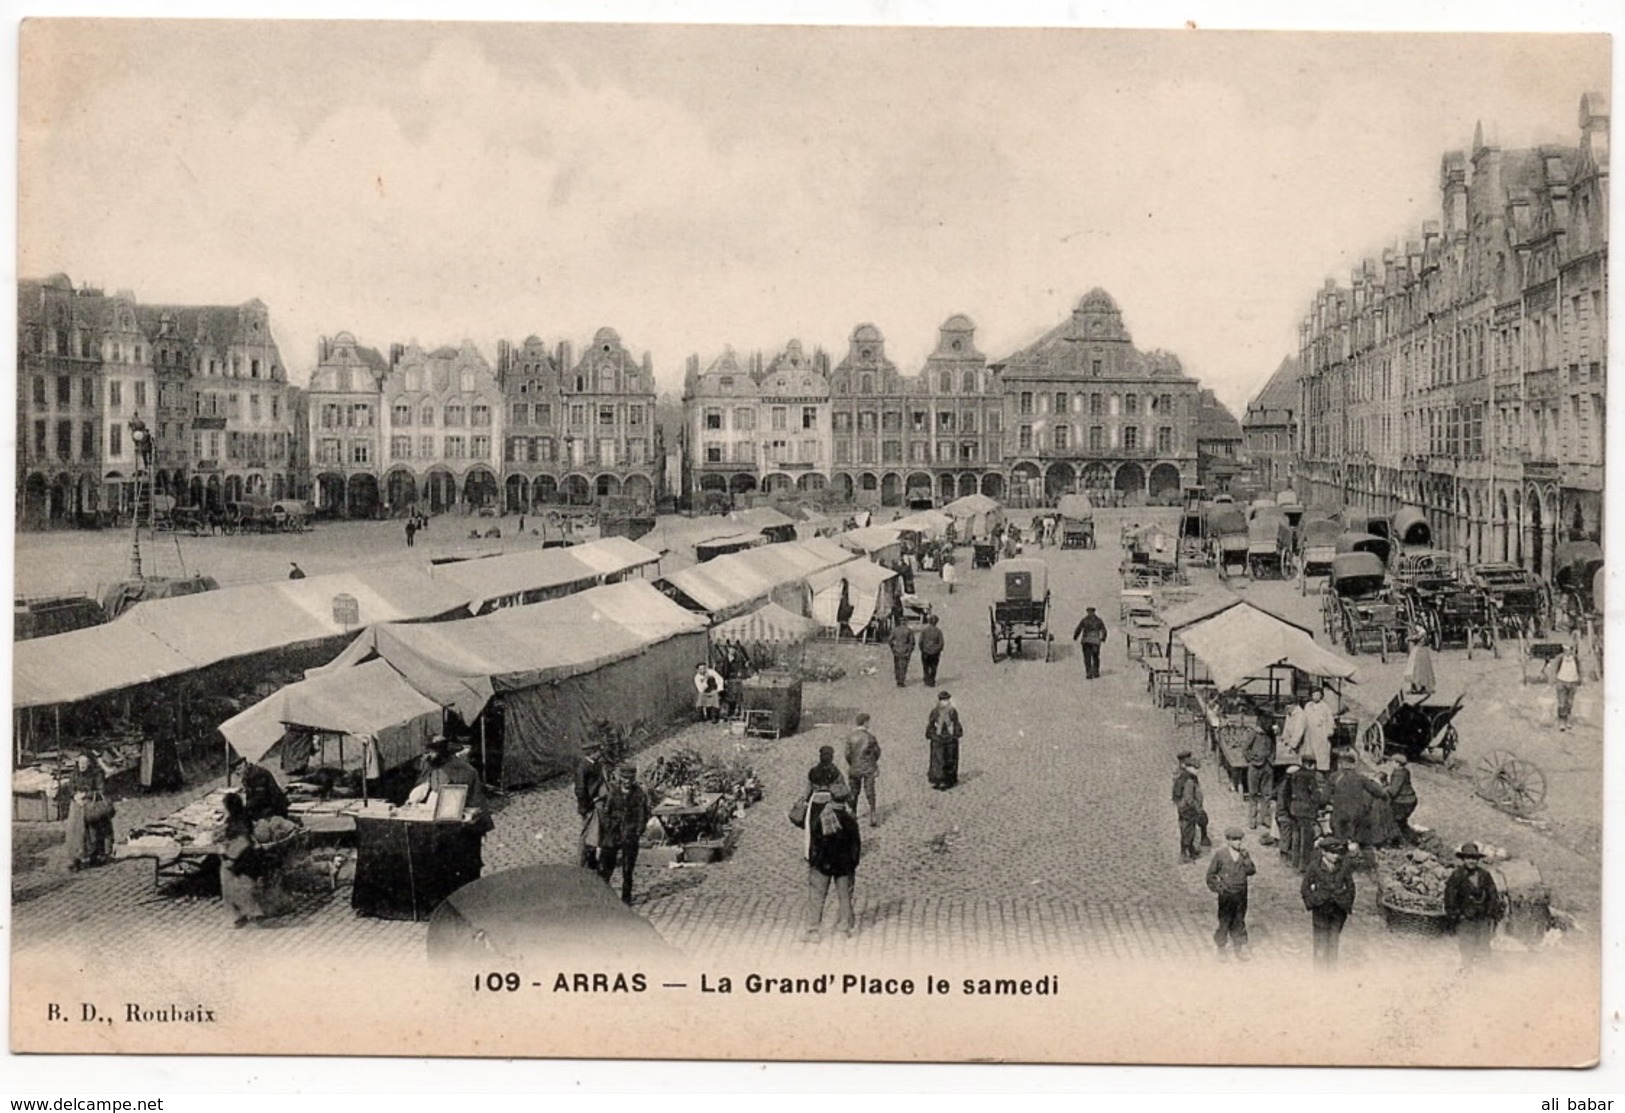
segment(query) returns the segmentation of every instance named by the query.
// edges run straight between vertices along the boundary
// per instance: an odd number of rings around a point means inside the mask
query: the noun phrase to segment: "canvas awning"
[[[770,603],[761,609],[721,623],[711,630],[712,644],[730,644],[744,646],[768,645],[772,646],[801,644],[815,635],[821,629],[817,622],[795,614],[776,604]]]
[[[343,756],[345,768],[366,768],[369,777],[405,765],[420,755],[425,741],[441,727],[442,707],[417,692],[384,660],[373,660],[353,668],[317,675],[284,688],[221,724],[219,729],[234,751],[246,760],[258,762],[282,739],[288,726],[357,737],[361,742]]]
[[[899,532],[891,525],[875,525],[848,531],[837,536],[834,540],[851,551],[872,555],[899,544]]]
[[[1069,494],[1061,496],[1058,503],[1057,512],[1062,518],[1080,521],[1088,520],[1092,517],[1094,509],[1092,502],[1088,496],[1083,494]]]
[[[808,541],[787,542],[762,546],[723,556],[669,575],[662,581],[680,592],[697,606],[714,616],[729,617],[757,601],[765,601],[775,589],[803,581],[811,574],[852,559],[852,554],[823,538]]]
[[[463,592],[473,614],[510,601],[523,601],[526,595],[555,593],[598,585],[608,577],[659,562],[659,554],[624,537],[611,537],[564,548],[534,549],[435,566],[434,578]]]
[[[180,675],[226,661],[341,637],[374,622],[405,622],[449,616],[464,609],[467,595],[412,565],[395,564],[340,573],[235,587],[189,595],[142,601],[115,621],[87,629],[18,643],[14,648],[14,706],[22,707],[75,702],[127,687]],[[356,600],[358,622],[346,625],[335,620],[334,598],[345,594]]]
[[[1244,602],[1181,630],[1178,636],[1185,649],[1203,664],[1219,691],[1233,689],[1253,677],[1265,675],[1272,666],[1288,665],[1308,674],[1325,678],[1356,679],[1357,670],[1354,663],[1318,645],[1306,630]]]
[[[808,584],[813,594],[811,608],[813,617],[821,626],[832,628],[840,624],[840,606],[843,590],[851,611],[846,620],[847,627],[855,634],[860,633],[878,611],[884,612],[889,606],[889,593],[899,574],[889,568],[866,560],[849,560],[848,562],[809,576]]]
[[[680,634],[704,631],[706,623],[664,596],[645,580],[632,580],[592,589],[530,607],[503,609],[482,617],[431,624],[386,624],[370,628],[319,674],[355,666],[381,656],[417,690],[443,707],[455,709],[465,722],[474,722],[494,693],[527,688],[588,673]]]
[[[1176,632],[1245,602],[1239,595],[1227,590],[1214,590],[1166,611],[1160,619],[1171,631]]]
[[[991,512],[1000,508],[998,501],[989,496],[981,494],[972,494],[958,497],[941,508],[944,513],[955,518],[967,518]]]
[[[887,524],[887,528],[900,532],[917,532],[928,538],[938,538],[944,535],[953,523],[953,518],[945,513],[935,510],[922,510]]]

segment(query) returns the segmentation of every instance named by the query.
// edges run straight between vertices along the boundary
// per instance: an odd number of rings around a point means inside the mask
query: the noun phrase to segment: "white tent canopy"
[[[1317,677],[1357,680],[1357,669],[1353,662],[1318,645],[1307,631],[1243,601],[1178,632],[1179,641],[1207,670],[1217,688],[1222,691],[1236,688],[1251,678],[1266,674],[1271,667],[1285,665]]]

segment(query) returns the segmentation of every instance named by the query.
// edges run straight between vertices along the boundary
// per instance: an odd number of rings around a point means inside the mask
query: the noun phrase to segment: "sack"
[[[804,828],[808,812],[808,802],[807,798],[802,798],[792,805],[789,811],[789,823],[796,828]]]
[[[110,822],[116,814],[116,809],[113,803],[99,792],[83,804],[83,813],[86,824],[100,824]]]

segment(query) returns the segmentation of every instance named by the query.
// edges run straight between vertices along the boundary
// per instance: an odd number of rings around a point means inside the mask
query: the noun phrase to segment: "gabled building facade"
[[[1287,356],[1258,393],[1249,403],[1242,421],[1243,451],[1249,463],[1252,483],[1261,492],[1296,491],[1298,465],[1299,361],[1296,356]]]
[[[821,350],[807,354],[798,340],[793,339],[768,363],[758,353],[742,361],[730,346],[701,372],[697,355],[689,358],[684,381],[684,439],[692,448],[686,466],[685,491],[694,499],[712,492],[733,497],[757,491],[774,494],[823,491],[828,486],[833,452],[828,358]]]
[[[1503,150],[1477,133],[1470,154],[1449,151],[1440,162],[1441,219],[1425,224],[1419,236],[1356,269],[1346,287],[1330,281],[1317,295],[1301,328],[1302,474],[1311,497],[1388,514],[1408,503],[1424,510],[1437,545],[1472,561],[1513,561],[1549,578],[1556,544],[1572,538],[1601,539],[1605,420],[1608,101],[1591,92],[1579,104],[1579,146]]]
[[[1010,465],[1009,504],[1019,507],[1053,505],[1060,495],[1076,490],[1099,492],[1106,501],[1178,501],[1184,488],[1198,482],[1197,422],[1199,403],[1197,380],[1185,375],[1177,356],[1162,351],[1142,352],[1135,348],[1114,299],[1097,287],[1081,299],[1069,318],[1029,346],[990,365],[1001,378],[1005,398],[1006,452]]]

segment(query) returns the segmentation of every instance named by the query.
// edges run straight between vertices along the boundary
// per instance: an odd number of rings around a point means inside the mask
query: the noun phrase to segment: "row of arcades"
[[[560,476],[542,473],[531,477],[517,472],[501,480],[492,469],[476,466],[459,476],[446,468],[432,468],[420,475],[407,468],[393,468],[381,478],[371,473],[320,472],[314,479],[316,509],[342,517],[402,516],[409,513],[439,514],[457,510],[476,512],[487,509],[518,513],[553,506],[590,506],[607,497],[626,497],[644,505],[654,504],[654,479],[646,473],[617,474],[573,472]]]
[[[241,472],[188,475],[183,469],[158,469],[152,474],[150,493],[143,477],[138,488],[136,476],[115,470],[99,476],[89,472],[63,472],[53,476],[34,471],[25,476],[21,488],[17,519],[19,528],[34,529],[92,524],[104,515],[129,516],[148,494],[171,497],[180,505],[220,511],[229,503],[249,498],[277,500],[298,497],[292,475],[256,470]]]
[[[1509,563],[1519,565],[1547,580],[1553,576],[1556,546],[1571,540],[1602,540],[1602,499],[1600,493],[1571,490],[1552,482],[1513,481],[1497,482],[1399,470],[1355,463],[1340,469],[1313,469],[1299,494],[1317,506],[1343,505],[1376,515],[1392,515],[1405,505],[1419,508],[1430,526],[1434,547],[1455,553],[1469,563]]]
[[[1080,491],[1113,492],[1118,502],[1176,502],[1195,478],[1170,461],[1151,464],[1095,461],[1080,465],[1062,460],[1045,465],[1032,461],[1019,461],[1007,473],[996,471],[964,471],[842,470],[828,476],[810,471],[796,476],[774,471],[759,478],[754,471],[708,471],[697,478],[699,492],[735,495],[755,493],[812,493],[833,490],[837,496],[856,502],[892,507],[927,497],[939,504],[977,492],[998,499],[1017,509],[1053,506],[1062,495]]]

